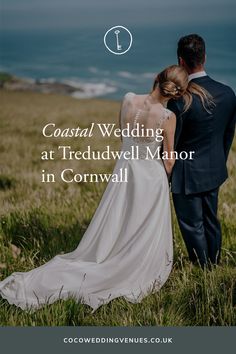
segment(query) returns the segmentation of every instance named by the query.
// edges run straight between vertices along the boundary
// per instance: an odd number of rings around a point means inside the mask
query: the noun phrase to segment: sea
[[[38,80],[42,82],[60,82],[68,84],[77,89],[73,94],[76,99],[97,97],[115,100],[120,100],[126,92],[145,93],[150,91],[156,74],[169,65],[177,63],[176,50],[178,39],[185,34],[198,33],[206,40],[207,54],[206,70],[211,77],[224,83],[236,90],[236,42],[235,38],[236,28],[236,23],[203,24],[199,25],[193,24],[175,26],[170,24],[159,26],[158,24],[150,26],[132,26],[128,28],[132,35],[133,39],[132,45],[129,51],[122,55],[116,55],[107,50],[104,44],[104,36],[107,30],[106,26],[95,26],[65,29],[56,28],[52,29],[38,29],[2,30],[0,34],[0,71],[8,73],[31,80]]]

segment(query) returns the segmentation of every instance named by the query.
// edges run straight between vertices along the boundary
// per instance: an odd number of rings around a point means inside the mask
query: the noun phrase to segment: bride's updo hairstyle
[[[186,70],[182,67],[177,65],[173,65],[168,67],[157,75],[154,82],[153,87],[153,91],[155,90],[157,86],[159,87],[161,95],[164,97],[171,98],[178,98],[182,96],[186,91],[188,87],[188,74]]]
[[[214,104],[213,99],[209,92],[202,87],[197,84],[193,82],[189,82],[188,75],[187,71],[181,66],[177,65],[171,65],[165,69],[157,75],[154,81],[153,88],[153,92],[158,86],[162,96],[172,99],[177,99],[183,96],[184,104],[184,112],[188,110],[191,105],[192,101],[192,94],[198,95],[204,107],[208,111]]]

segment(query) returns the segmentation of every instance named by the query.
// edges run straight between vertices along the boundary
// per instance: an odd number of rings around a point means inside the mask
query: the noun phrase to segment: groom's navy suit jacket
[[[193,160],[187,159],[185,160],[177,159],[174,166],[171,180],[172,188],[172,193],[191,194],[199,193],[211,190],[220,186],[226,180],[228,176],[226,164],[230,148],[234,137],[236,114],[236,98],[233,90],[229,87],[212,79],[208,75],[193,79],[193,81],[207,90],[213,97],[215,104],[210,114],[204,108],[199,97],[193,94],[193,101],[188,111],[183,114],[183,108],[184,104],[182,99],[169,101],[168,108],[176,113],[177,121],[175,140],[175,149],[177,152],[186,151],[196,151],[193,155]]]

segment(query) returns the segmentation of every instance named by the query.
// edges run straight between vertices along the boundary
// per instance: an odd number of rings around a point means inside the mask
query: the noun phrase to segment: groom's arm
[[[236,115],[236,97],[235,99],[235,110],[234,114],[227,127],[226,130],[224,137],[224,142],[225,160],[227,161],[229,153],[234,137],[235,133]]]

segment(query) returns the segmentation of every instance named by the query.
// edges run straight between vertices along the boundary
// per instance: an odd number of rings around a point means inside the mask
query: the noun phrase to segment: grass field
[[[0,215],[1,219],[0,230],[0,281],[15,271],[27,271],[44,263],[59,253],[72,251],[78,244],[92,217],[106,185],[93,183],[67,184],[59,181],[47,184],[41,182],[41,169],[58,174],[63,168],[73,168],[78,172],[111,172],[115,161],[49,161],[41,161],[41,151],[55,149],[59,144],[70,145],[76,150],[83,150],[89,142],[85,139],[48,139],[42,136],[42,127],[49,122],[53,122],[59,127],[88,127],[93,122],[117,122],[119,103],[100,100],[76,100],[69,97],[31,93],[0,91],[1,98],[0,113],[0,129],[1,133],[0,146]],[[0,299],[0,326],[60,326],[67,325],[138,326],[227,326],[236,324],[236,197],[236,140],[228,162],[230,177],[220,191],[219,214],[222,223],[223,237],[222,264],[212,271],[206,271],[190,266],[177,224],[173,213],[175,258],[173,270],[169,279],[160,292],[146,297],[141,304],[132,304],[120,298],[100,308],[93,315],[89,306],[75,303],[73,300],[59,301],[30,314],[8,304],[6,300]],[[94,149],[102,149],[110,143],[116,151],[120,145],[119,139],[102,139],[96,136],[91,140]]]

